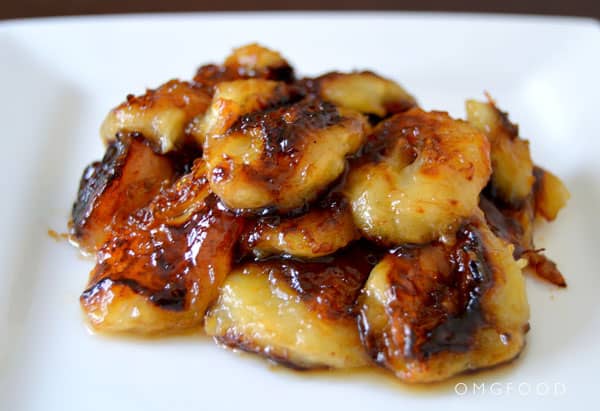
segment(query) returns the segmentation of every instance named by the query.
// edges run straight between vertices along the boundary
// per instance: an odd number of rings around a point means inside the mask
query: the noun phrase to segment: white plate
[[[595,21],[578,19],[453,15],[393,14],[214,14],[204,15],[138,16],[37,20],[0,23],[0,124],[2,129],[0,225],[0,410],[115,410],[254,409],[299,409],[314,408],[370,410],[411,408],[480,409],[534,406],[545,409],[586,408],[596,402],[600,361],[600,250],[598,209],[600,205],[600,133],[598,111],[600,60],[600,31]],[[335,69],[370,68],[400,81],[428,108],[448,109],[454,115],[463,116],[463,101],[489,91],[521,126],[522,135],[530,139],[535,160],[563,177],[573,197],[556,223],[541,230],[537,240],[559,264],[570,284],[564,291],[528,278],[532,316],[527,348],[518,361],[499,370],[459,378],[441,386],[413,389],[374,373],[295,373],[274,369],[266,363],[220,349],[201,336],[146,340],[104,338],[89,334],[83,324],[77,301],[91,265],[65,243],[49,239],[47,229],[64,230],[83,166],[103,154],[97,131],[105,112],[131,92],[139,92],[173,77],[189,78],[200,63],[221,60],[232,47],[256,40],[283,52],[303,75]]]

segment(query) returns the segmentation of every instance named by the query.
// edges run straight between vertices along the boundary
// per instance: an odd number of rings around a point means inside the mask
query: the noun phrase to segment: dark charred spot
[[[72,233],[76,238],[82,234],[87,221],[94,209],[96,200],[99,198],[109,185],[121,175],[123,165],[125,164],[129,150],[130,137],[118,136],[114,141],[109,144],[103,158],[100,162],[94,162],[85,168],[81,179],[76,200],[72,208]]]
[[[455,275],[454,282],[447,285],[457,288],[455,296],[458,310],[449,314],[444,321],[428,332],[427,340],[421,347],[422,354],[427,357],[442,351],[459,352],[465,352],[472,348],[476,331],[487,323],[481,305],[481,299],[486,291],[493,286],[494,276],[478,233],[471,227],[466,227],[458,232],[457,237],[458,245],[450,261],[454,264]],[[446,296],[442,295],[440,299],[434,299],[437,304],[443,303]]]
[[[199,67],[193,79],[194,85],[208,93],[210,95],[214,95],[214,87],[221,82],[243,79],[239,72],[234,68],[210,64]]]
[[[76,199],[71,211],[71,234],[79,241],[89,234],[98,237],[97,232],[91,233],[111,224],[111,219],[120,220],[126,219],[128,215],[149,202],[160,189],[165,180],[170,180],[176,172],[178,165],[173,156],[163,156],[156,153],[148,140],[141,133],[118,133],[114,141],[109,144],[101,161],[95,162],[90,165],[84,170],[79,186]],[[139,163],[144,161],[152,161],[159,166],[146,170],[138,170]],[[131,167],[127,164],[138,164]]]
[[[232,126],[231,132],[246,131],[252,129],[259,129],[265,140],[265,155],[270,158],[274,158],[279,155],[291,157],[301,150],[298,143],[305,143],[304,137],[308,131],[326,128],[339,123],[342,119],[335,105],[324,101],[310,98],[303,100],[295,104],[288,104],[263,111],[251,113],[243,116]]]
[[[194,161],[198,158],[202,158],[202,151],[199,147],[194,144],[190,144],[188,143],[179,150],[169,152],[165,156],[169,158],[173,165],[176,177],[180,177],[191,172]]]
[[[378,163],[385,157],[391,155],[392,151],[394,156],[400,156],[406,164],[410,164],[415,161],[424,144],[419,125],[410,120],[405,120],[406,115],[402,114],[397,114],[379,123],[367,138],[365,143],[359,152],[351,160],[352,166],[358,166],[368,162]]]
[[[367,114],[367,118],[371,126],[375,126],[381,122],[384,118],[376,115],[374,114]]]
[[[524,257],[528,260],[529,266],[538,277],[560,287],[566,287],[566,280],[554,262],[542,254],[542,250],[535,250],[532,233],[535,215],[535,192],[540,189],[539,179],[543,177],[543,170],[535,166],[534,173],[536,180],[533,187],[532,194],[521,204],[519,208],[515,208],[493,197],[488,197],[484,191],[480,197],[479,205],[484,213],[487,222],[494,234],[515,246],[513,254],[515,259]]]
[[[244,176],[248,184],[255,184],[265,189],[277,199],[283,188],[289,183],[289,179],[297,172],[296,167],[308,145],[318,143],[318,138],[315,132],[338,124],[344,120],[334,105],[315,98],[308,98],[295,102],[297,96],[287,93],[288,100],[281,105],[250,113],[241,117],[233,124],[228,133],[251,133],[261,136],[263,148],[260,160],[255,164],[236,164],[237,171],[230,170]],[[235,209],[236,214],[247,216],[257,216],[266,215],[282,211],[287,215],[300,215],[308,210],[308,204],[301,204],[291,210],[279,210],[269,205],[258,210]],[[288,92],[283,88],[282,93]],[[316,193],[318,197],[323,193]]]
[[[494,234],[508,242],[513,244],[515,248],[513,255],[517,259],[522,255],[525,250],[530,248],[533,244],[524,244],[524,238],[525,230],[518,219],[512,218],[508,211],[503,211],[485,196],[481,194],[479,205],[485,216],[487,222]]]
[[[518,138],[519,134],[519,129],[518,125],[514,124],[509,120],[508,113],[500,110],[494,105],[493,106],[494,110],[498,113],[498,117],[502,123],[500,125],[502,128],[511,139],[512,140]]]
[[[511,209],[517,211],[523,208],[530,199],[529,196],[522,198],[513,198],[509,200],[506,199],[501,192],[493,183],[491,179],[482,191],[482,195],[486,197],[499,207],[503,209]]]
[[[534,166],[533,170],[534,182],[533,188],[533,192],[536,193],[542,190],[543,188],[543,184],[544,180],[545,170],[540,167]]]
[[[289,64],[284,64],[274,67],[269,67],[266,73],[264,77],[270,80],[282,81],[288,83],[294,82],[295,78],[294,70]]]
[[[125,286],[135,293],[148,298],[155,305],[163,309],[171,311],[181,311],[185,309],[186,289],[182,288],[180,284],[169,284],[160,290],[154,290],[149,288],[132,278],[120,278],[114,279],[106,277],[87,289],[81,294],[81,299],[85,301],[90,301],[101,293],[105,289],[118,285]]]

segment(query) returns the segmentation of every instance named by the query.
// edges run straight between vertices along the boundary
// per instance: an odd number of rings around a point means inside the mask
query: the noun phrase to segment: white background
[[[0,161],[0,410],[99,410],[303,409],[383,410],[403,407],[439,409],[496,409],[534,407],[539,409],[590,408],[596,403],[600,362],[600,257],[599,225],[600,191],[600,130],[598,123],[600,32],[597,23],[589,20],[566,19],[362,13],[344,15],[310,14],[202,15],[66,19],[0,23],[0,126],[2,147]],[[563,177],[573,197],[555,224],[542,228],[537,240],[559,264],[570,286],[563,291],[529,277],[528,286],[532,315],[527,347],[515,364],[492,371],[460,377],[447,384],[410,388],[377,372],[293,373],[219,348],[199,335],[155,340],[116,339],[91,335],[84,327],[77,300],[92,265],[64,242],[56,242],[47,235],[48,228],[64,231],[83,167],[103,154],[97,130],[107,110],[124,99],[128,92],[140,93],[173,77],[190,78],[199,64],[221,61],[231,48],[254,40],[281,51],[301,74],[311,75],[330,70],[372,69],[401,82],[426,108],[444,109],[463,117],[465,98],[483,98],[483,90],[489,91],[520,125],[522,135],[530,140],[535,161]],[[563,384],[567,391],[560,396],[508,393],[507,384]],[[499,391],[457,396],[452,387],[458,382],[484,384],[501,383]]]

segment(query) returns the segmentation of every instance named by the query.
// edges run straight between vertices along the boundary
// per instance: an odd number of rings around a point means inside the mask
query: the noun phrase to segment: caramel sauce
[[[70,238],[68,233],[60,233],[52,229],[48,229],[47,232],[48,236],[52,238],[54,240],[58,242],[67,241],[69,241],[69,237]]]
[[[325,384],[330,381],[336,381],[346,383],[357,383],[379,387],[408,395],[428,396],[437,397],[442,394],[454,393],[456,384],[463,383],[470,387],[476,383],[501,381],[510,376],[523,359],[521,355],[508,362],[486,368],[464,372],[443,381],[420,384],[407,383],[395,377],[393,373],[375,364],[364,367],[341,369],[332,369],[324,368],[310,369],[300,368],[283,360],[273,359],[267,359],[251,350],[244,350],[243,347],[233,348],[225,344],[219,344],[221,348],[229,351],[231,355],[235,355],[237,360],[249,362],[258,369],[281,375],[293,381],[301,381],[305,379],[319,379]],[[159,342],[167,339],[171,341],[189,341],[202,344],[213,343],[213,339],[205,334],[202,329],[194,328],[172,332],[143,335],[117,334],[119,335],[96,333],[86,326],[87,332],[97,338],[113,339],[117,337],[121,340],[133,343],[142,342]]]
[[[345,369],[300,369],[296,367],[291,367],[278,361],[269,360],[265,363],[264,358],[250,351],[222,346],[240,359],[252,362],[259,368],[266,368],[271,372],[279,374],[294,380],[311,379],[320,379],[325,384],[329,381],[337,381],[347,383],[371,384],[405,394],[411,395],[439,397],[440,394],[454,393],[455,386],[460,383],[471,387],[476,383],[501,381],[510,375],[522,360],[520,356],[508,362],[477,370],[467,371],[440,382],[416,383],[407,383],[395,377],[393,373],[375,364],[371,366]]]

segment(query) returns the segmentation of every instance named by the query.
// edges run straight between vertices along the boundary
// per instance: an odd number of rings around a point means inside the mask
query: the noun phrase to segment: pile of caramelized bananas
[[[173,333],[200,327],[220,344],[259,354],[297,369],[361,367],[378,364],[408,383],[438,381],[464,371],[487,367],[511,360],[523,349],[529,316],[523,273],[525,267],[558,286],[567,285],[557,268],[533,244],[533,225],[537,217],[552,221],[568,199],[568,192],[558,177],[532,164],[528,141],[519,137],[518,129],[489,97],[487,102],[467,101],[467,121],[455,119],[441,111],[424,111],[399,84],[370,72],[330,73],[318,77],[297,79],[291,66],[278,53],[254,44],[237,49],[220,65],[202,65],[191,82],[172,80],[140,96],[131,95],[108,114],[100,130],[107,149],[103,159],[85,168],[73,209],[69,232],[82,251],[97,258],[80,303],[90,326],[98,332],[140,334]]]

